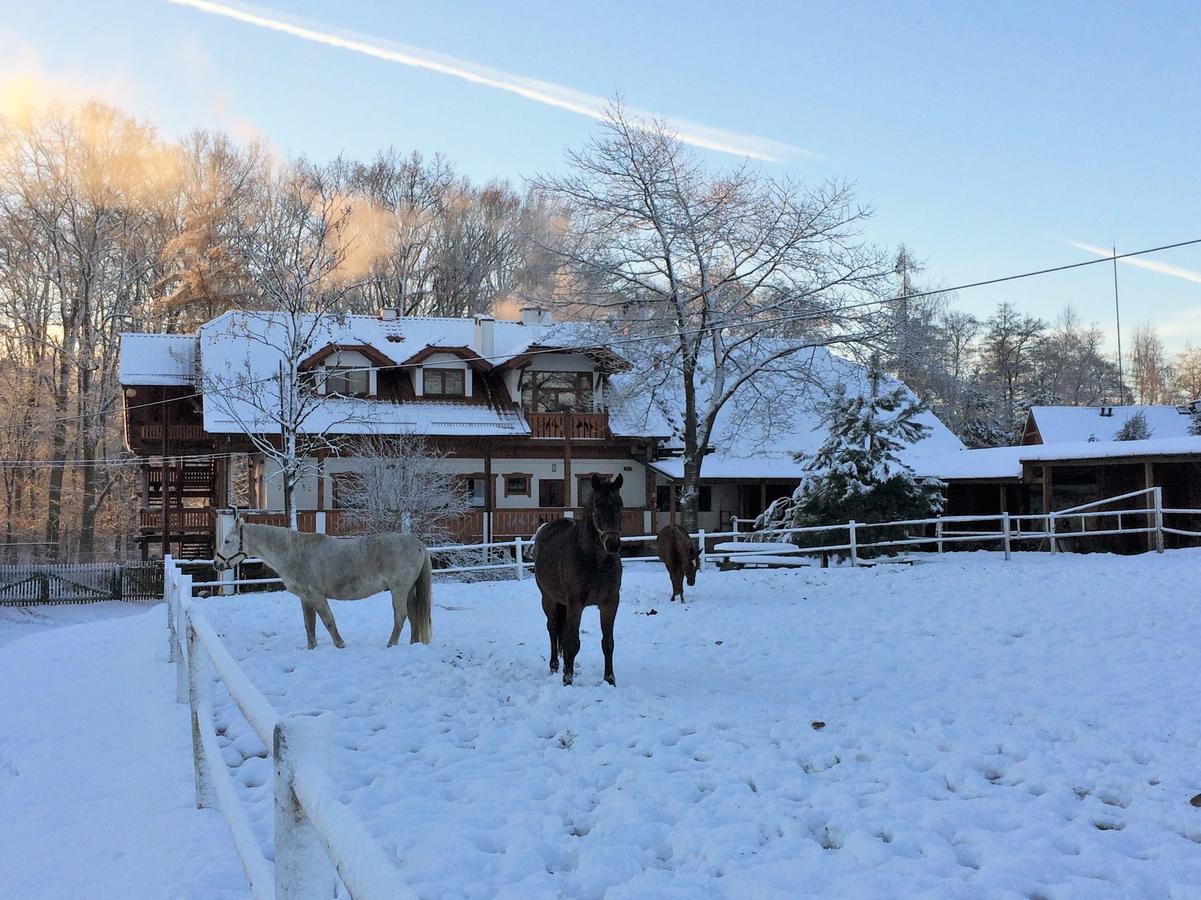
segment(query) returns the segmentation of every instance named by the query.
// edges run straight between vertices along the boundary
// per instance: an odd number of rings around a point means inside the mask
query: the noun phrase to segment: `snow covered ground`
[[[188,709],[175,703],[165,635],[165,607],[100,602],[84,606],[52,606],[28,610],[0,609],[0,740],[0,897],[10,900],[77,900],[81,898],[190,898],[220,900],[245,897],[248,891],[219,813],[195,810]]]
[[[616,689],[602,684],[597,615],[589,610],[574,688],[547,673],[544,623],[533,582],[435,586],[434,644],[385,648],[392,613],[384,598],[333,605],[348,649],[336,652],[322,630],[319,649],[306,652],[299,604],[281,593],[207,600],[207,614],[245,669],[279,711],[333,710],[333,779],[415,889],[425,897],[762,897],[829,896],[1196,897],[1201,878],[1201,812],[1188,801],[1201,791],[1201,723],[1196,696],[1201,657],[1201,551],[1133,557],[956,554],[911,566],[702,573],[686,607],[664,602],[670,586],[661,567],[629,565],[616,633]],[[226,754],[265,846],[270,830],[270,762],[244,722],[222,701],[218,713]],[[181,767],[188,763],[183,730],[165,746],[129,746],[126,767],[136,776],[145,754],[170,754]],[[160,664],[157,685],[137,685],[161,704],[171,673]],[[97,626],[117,631],[144,624],[136,619]]]

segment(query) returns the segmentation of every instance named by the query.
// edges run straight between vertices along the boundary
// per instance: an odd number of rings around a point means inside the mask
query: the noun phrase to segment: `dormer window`
[[[450,369],[426,368],[423,373],[423,394],[428,397],[451,398],[464,398],[466,389],[465,378],[465,369]]]
[[[591,373],[582,372],[528,371],[523,375],[522,388],[522,407],[529,412],[591,412],[593,408],[593,382]]]
[[[328,395],[335,395],[353,397],[364,397],[370,394],[370,370],[364,367],[342,366],[335,367],[326,367],[324,371],[324,392]]]

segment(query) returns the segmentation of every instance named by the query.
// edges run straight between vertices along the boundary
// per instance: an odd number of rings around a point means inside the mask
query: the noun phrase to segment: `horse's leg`
[[[672,586],[673,591],[671,600],[673,601],[678,598],[683,602],[683,571],[681,567],[677,566],[672,568],[671,572]]]
[[[557,672],[559,668],[559,649],[563,615],[566,608],[544,594],[542,604],[547,623],[547,627],[550,643],[549,668],[551,673]]]
[[[391,593],[394,616],[394,626],[387,644],[388,648],[394,646],[398,643],[400,634],[406,621],[409,592],[401,592],[392,588]]]
[[[612,656],[614,647],[613,628],[618,607],[618,599],[614,599],[599,606],[602,636],[601,644],[604,657],[604,680],[611,685],[615,685]]]
[[[317,612],[330,635],[334,643],[337,648],[345,648],[345,643],[339,633],[327,599],[322,597],[319,602],[314,604]]]
[[[302,597],[301,602],[306,634],[308,650],[315,649],[316,645],[316,636],[315,632],[316,616],[316,609]]]
[[[578,602],[570,601],[564,606],[565,614],[561,620],[562,624],[559,641],[563,656],[563,685],[571,685],[574,677],[574,662],[580,647],[579,628],[584,605]]]

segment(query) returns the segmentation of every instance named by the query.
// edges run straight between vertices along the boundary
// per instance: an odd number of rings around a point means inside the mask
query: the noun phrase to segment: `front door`
[[[562,479],[549,479],[541,478],[539,482],[539,506],[545,508],[561,508],[565,506],[564,497],[564,484]]]

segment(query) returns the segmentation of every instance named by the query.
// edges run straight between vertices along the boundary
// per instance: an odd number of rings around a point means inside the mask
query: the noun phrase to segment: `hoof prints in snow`
[[[250,676],[280,711],[332,710],[334,780],[412,886],[423,896],[696,896],[896,895],[899,884],[920,895],[1107,896],[1190,896],[1201,879],[1201,812],[1189,805],[1201,778],[1196,756],[1201,724],[1181,712],[1192,700],[1201,613],[1191,590],[1201,553],[1132,558],[1019,556],[1008,565],[987,554],[947,556],[935,564],[904,569],[703,573],[687,607],[657,606],[667,584],[657,566],[628,566],[617,625],[617,689],[604,685],[595,612],[589,612],[573,688],[547,672],[544,621],[533,583],[437,586],[438,602],[457,609],[435,622],[434,644],[383,648],[391,617],[386,598],[338,606],[347,649],[305,651],[299,604],[283,594],[206,600],[207,611]],[[265,844],[271,821],[269,762],[249,739],[245,724],[223,704],[226,755]]]

